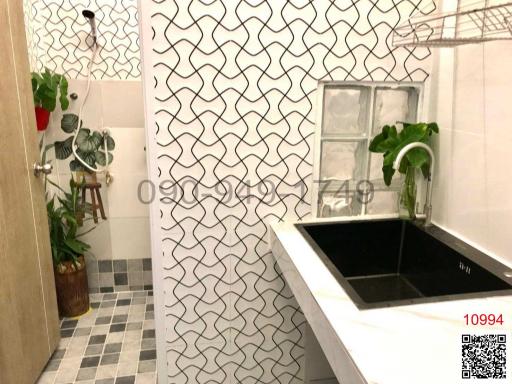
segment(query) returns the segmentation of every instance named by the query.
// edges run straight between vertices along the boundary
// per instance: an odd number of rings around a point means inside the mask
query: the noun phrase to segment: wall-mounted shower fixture
[[[92,11],[86,9],[82,11],[82,15],[87,19],[90,25],[91,29],[91,36],[93,40],[93,45],[97,45],[97,30],[95,18],[95,13]]]

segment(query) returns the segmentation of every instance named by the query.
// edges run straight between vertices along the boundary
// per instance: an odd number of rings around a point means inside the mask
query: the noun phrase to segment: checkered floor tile
[[[88,384],[156,384],[156,353],[153,300],[152,291],[137,291],[133,292],[90,294],[92,310],[77,320],[63,319],[61,323],[61,342],[46,367],[37,384],[67,384],[71,383]]]

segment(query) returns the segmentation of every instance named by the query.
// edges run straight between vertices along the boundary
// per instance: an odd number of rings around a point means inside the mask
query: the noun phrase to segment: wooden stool
[[[99,209],[102,219],[106,220],[107,218],[105,214],[101,196],[100,191],[101,183],[95,182],[90,183],[86,183],[82,188],[82,206],[85,207],[86,203],[86,193],[88,189],[90,192],[91,200],[92,212],[94,223],[98,223],[98,218],[97,209]]]

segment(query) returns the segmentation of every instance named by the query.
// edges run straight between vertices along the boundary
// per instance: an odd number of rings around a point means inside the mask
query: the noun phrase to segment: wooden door
[[[0,195],[0,384],[32,384],[36,381],[59,341],[58,317],[43,186],[42,179],[35,178],[32,167],[39,157],[24,24],[22,0],[1,0],[0,5]]]

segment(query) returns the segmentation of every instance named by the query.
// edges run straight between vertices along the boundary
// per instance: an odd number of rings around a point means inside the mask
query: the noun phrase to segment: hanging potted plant
[[[65,77],[59,74],[52,73],[47,67],[43,73],[32,72],[31,76],[32,88],[34,100],[37,128],[38,131],[45,131],[48,125],[51,112],[55,110],[57,103],[58,98],[63,111],[68,109],[69,101],[67,96],[68,88],[68,83]]]
[[[439,129],[437,123],[400,123],[404,126],[399,133],[395,125],[391,126],[387,125],[382,128],[382,132],[374,137],[370,143],[369,150],[376,153],[383,153],[383,167],[382,167],[384,182],[389,187],[395,172],[393,164],[399,152],[407,145],[414,142],[421,142],[425,144],[429,144],[431,136],[435,133],[439,133]],[[419,148],[414,148],[407,153],[400,164],[399,173],[403,175],[399,201],[399,212],[400,216],[405,218],[414,219],[416,215],[416,197],[417,193],[416,180],[416,175],[419,169],[425,178],[428,178],[429,173],[430,161],[428,154],[423,150]]]
[[[96,227],[93,227],[86,231],[79,232],[82,221],[90,219],[87,207],[82,206],[79,202],[82,185],[71,178],[68,193],[54,183],[46,179],[61,192],[60,196],[53,195],[47,202],[47,211],[50,234],[50,241],[53,261],[59,312],[63,317],[73,317],[81,315],[89,310],[89,297],[86,266],[84,255],[91,245],[79,239]]]

